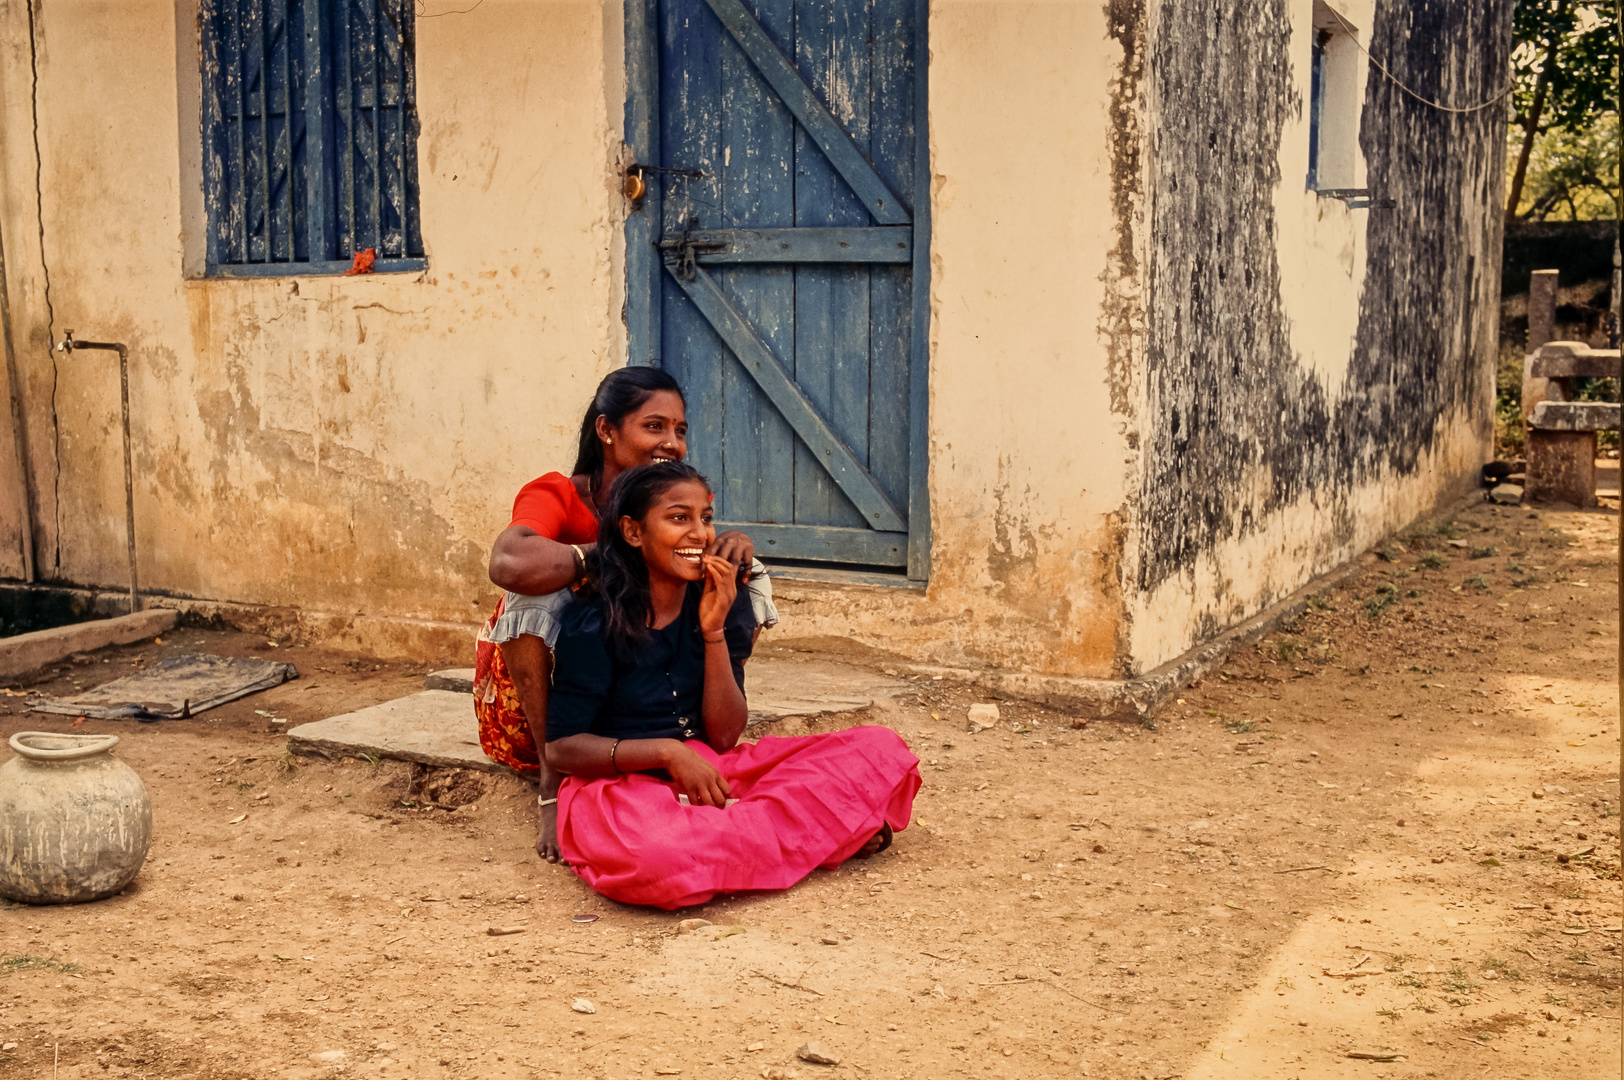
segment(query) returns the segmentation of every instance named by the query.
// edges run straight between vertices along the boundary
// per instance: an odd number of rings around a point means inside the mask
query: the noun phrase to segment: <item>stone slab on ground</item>
[[[480,746],[471,700],[472,668],[437,671],[424,678],[428,689],[386,703],[294,727],[287,732],[288,750],[297,755],[332,758],[370,756],[410,761],[431,766],[466,768],[492,772],[509,771],[486,758]],[[830,661],[759,658],[747,665],[752,724],[788,717],[853,711],[871,706],[876,699],[908,687],[906,682]]]
[[[854,711],[872,706],[880,698],[893,696],[911,687],[907,681],[832,661],[808,658],[757,657],[746,664],[746,688],[752,723],[779,718]]]
[[[746,665],[746,686],[752,724],[788,717],[854,711],[872,706],[877,697],[891,695],[908,687],[909,683],[862,669],[822,660],[755,657]],[[424,677],[424,689],[472,693],[474,668],[454,668],[433,672]]]
[[[471,667],[444,669],[430,673],[424,677],[424,689],[448,691],[466,694],[471,694],[475,669]]]
[[[288,750],[297,755],[329,758],[371,756],[416,762],[424,765],[476,769],[489,772],[510,771],[487,758],[480,747],[477,724],[468,694],[443,690],[427,690],[365,709],[297,726],[287,732]]]
[[[74,653],[86,652],[112,645],[130,644],[162,634],[175,625],[178,615],[172,610],[150,609],[120,616],[16,635],[0,641],[0,678],[8,678],[57,661]]]

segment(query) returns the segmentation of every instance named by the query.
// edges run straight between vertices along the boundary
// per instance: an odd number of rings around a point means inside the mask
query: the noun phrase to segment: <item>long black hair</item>
[[[672,391],[686,402],[680,386],[672,376],[659,368],[644,366],[632,366],[614,370],[601,381],[587,410],[580,428],[577,458],[571,475],[587,475],[594,478],[594,488],[601,479],[604,463],[603,447],[596,430],[596,421],[601,415],[613,426],[618,426],[626,416],[640,408],[658,391]]]
[[[608,495],[608,509],[603,518],[594,555],[589,562],[590,587],[600,599],[603,611],[603,632],[612,650],[623,654],[649,637],[652,605],[648,570],[642,552],[627,541],[619,525],[625,516],[641,522],[658,499],[673,486],[685,482],[698,482],[710,493],[710,484],[696,469],[682,462],[660,461],[623,471],[611,485]]]

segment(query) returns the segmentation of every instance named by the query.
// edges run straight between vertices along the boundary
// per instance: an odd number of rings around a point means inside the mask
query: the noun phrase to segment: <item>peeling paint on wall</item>
[[[1281,280],[1276,199],[1303,180],[1281,172],[1282,134],[1300,118],[1305,59],[1292,55],[1294,16],[1300,52],[1307,4],[1275,0],[1200,6],[1166,0],[1157,11],[1153,51],[1152,211],[1147,358],[1148,393],[1135,586],[1145,595],[1181,576],[1193,583],[1197,562],[1269,528],[1272,517],[1305,501],[1319,508],[1321,536],[1304,551],[1281,550],[1277,587],[1294,588],[1323,556],[1354,538],[1360,489],[1413,477],[1464,432],[1483,445],[1489,430],[1490,339],[1480,331],[1494,294],[1499,227],[1493,211],[1503,152],[1503,113],[1495,108],[1464,116],[1427,108],[1375,74],[1368,83],[1361,138],[1372,194],[1397,201],[1391,210],[1368,210],[1356,339],[1343,377],[1329,388],[1296,353]],[[1511,0],[1380,0],[1368,46],[1423,96],[1447,102],[1481,102],[1504,87]],[[1271,599],[1257,569],[1236,570],[1236,597],[1222,596],[1228,574],[1207,575],[1220,593],[1193,598],[1208,610],[1193,635],[1207,637],[1244,609],[1256,610]],[[1467,462],[1450,461],[1452,472],[1429,481],[1437,495],[1459,489]]]

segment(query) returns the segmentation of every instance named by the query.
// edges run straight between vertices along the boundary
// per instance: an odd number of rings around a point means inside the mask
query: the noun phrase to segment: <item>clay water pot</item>
[[[108,753],[119,740],[117,736],[22,732],[12,735],[8,743],[18,755],[0,767],[0,895],[15,901],[38,904],[84,902],[114,895],[134,879],[143,863],[151,840],[151,803],[138,773]]]

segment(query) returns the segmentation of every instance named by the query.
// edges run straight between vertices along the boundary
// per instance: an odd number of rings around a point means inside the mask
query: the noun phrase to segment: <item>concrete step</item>
[[[907,686],[906,682],[844,665],[824,661],[769,658],[755,658],[746,664],[746,684],[752,724],[792,716],[802,716],[853,711],[871,706],[877,695],[893,693]],[[474,668],[442,669],[424,676],[424,689],[472,693]]]
[[[112,645],[130,644],[148,639],[166,632],[176,624],[178,613],[168,609],[148,609],[136,613],[21,634],[0,640],[0,678],[9,678],[55,662],[74,653],[91,651]]]
[[[425,677],[425,690],[390,702],[299,726],[286,733],[290,753],[329,758],[370,756],[417,762],[424,765],[467,768],[491,772],[509,771],[486,758],[481,748],[471,698],[473,668],[439,670]],[[747,664],[747,688],[752,726],[788,717],[857,711],[873,705],[877,699],[910,687],[907,682],[836,663],[813,659],[757,658]]]
[[[428,690],[364,709],[297,726],[287,732],[288,750],[297,755],[328,758],[370,756],[410,761],[431,766],[467,768],[490,772],[509,772],[485,756],[478,741],[478,731],[470,694],[441,690]]]
[[[424,679],[424,690],[440,690],[468,694],[472,692],[475,669],[471,667],[439,670],[428,674]]]

